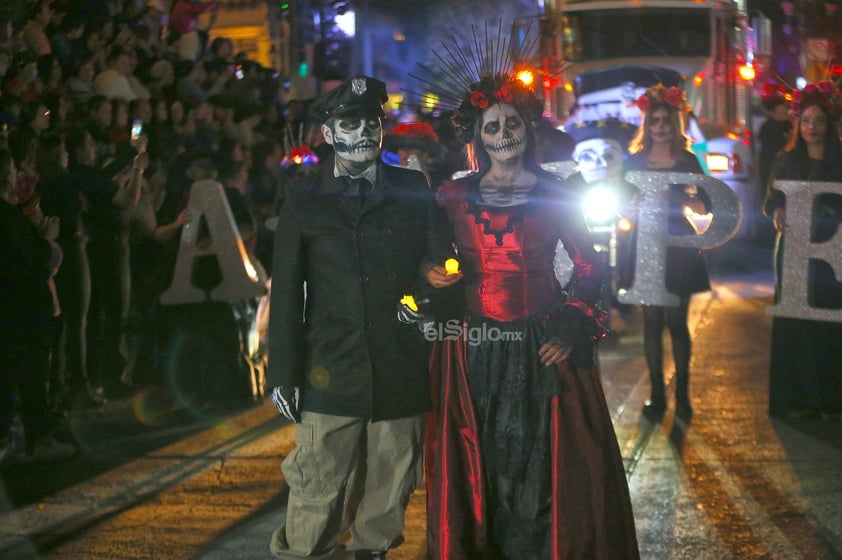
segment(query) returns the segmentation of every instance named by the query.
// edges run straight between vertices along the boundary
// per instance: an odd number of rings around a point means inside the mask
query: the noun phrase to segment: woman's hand
[[[786,212],[785,208],[775,208],[773,216],[773,224],[777,232],[781,233],[785,231],[786,227]]]
[[[572,349],[572,345],[564,343],[558,340],[551,340],[540,347],[538,353],[542,363],[546,366],[548,366],[565,361],[569,356]]]
[[[426,271],[425,276],[430,285],[436,288],[441,288],[450,286],[462,279],[462,272],[448,273],[444,267],[440,265],[436,265]]]

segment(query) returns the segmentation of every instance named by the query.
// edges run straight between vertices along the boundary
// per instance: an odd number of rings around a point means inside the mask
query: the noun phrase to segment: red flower
[[[649,97],[645,94],[644,94],[639,97],[635,103],[640,110],[644,113],[648,111],[651,105],[651,101]]]
[[[819,88],[815,85],[817,84],[810,83],[804,88],[803,92],[806,94],[811,94],[815,93],[818,89]]]
[[[509,83],[505,83],[494,93],[495,97],[499,100],[506,103],[510,103],[512,100],[511,86]]]
[[[683,102],[683,96],[681,90],[675,87],[672,87],[664,92],[663,97],[664,102],[675,108],[679,108]]]
[[[821,93],[826,94],[831,94],[834,90],[834,86],[831,82],[827,81],[822,81],[817,84],[817,88]]]
[[[475,91],[471,92],[470,99],[470,103],[474,106],[483,109],[487,108],[489,104],[488,98],[481,92]]]

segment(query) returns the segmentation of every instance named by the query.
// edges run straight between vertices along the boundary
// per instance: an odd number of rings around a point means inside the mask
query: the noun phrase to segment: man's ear
[[[331,128],[326,124],[321,124],[321,131],[326,143],[333,146],[333,132]]]

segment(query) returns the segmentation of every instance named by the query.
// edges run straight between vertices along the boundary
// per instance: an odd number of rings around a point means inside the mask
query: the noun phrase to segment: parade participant
[[[574,141],[573,158],[577,163],[576,172],[568,178],[568,184],[580,192],[582,199],[582,208],[596,246],[600,247],[600,255],[606,262],[611,282],[607,301],[621,316],[627,317],[631,306],[621,304],[616,300],[615,291],[620,288],[627,288],[632,285],[635,256],[634,243],[636,231],[627,229],[622,230],[617,226],[621,218],[626,218],[625,223],[630,223],[629,219],[634,217],[639,196],[638,188],[624,179],[625,147],[629,144],[636,127],[617,119],[610,118],[589,122],[577,122],[565,128]],[[611,323],[609,338],[617,333],[617,323]]]
[[[603,282],[590,236],[578,205],[578,194],[556,176],[542,170],[537,161],[533,121],[541,113],[542,103],[507,70],[503,61],[485,63],[495,50],[473,53],[475,75],[457,81],[459,92],[434,78],[446,72],[436,69],[428,80],[441,99],[452,99],[457,104],[453,118],[459,140],[468,145],[470,176],[444,183],[438,194],[452,227],[464,276],[462,283],[467,312],[459,324],[461,334],[438,337],[431,358],[434,406],[427,428],[426,464],[428,557],[445,560],[458,558],[553,559],[571,558],[616,559],[638,558],[633,516],[623,465],[602,389],[594,345],[603,333],[604,312],[596,306]],[[561,240],[575,267],[567,293],[563,293],[552,270],[557,241]],[[450,52],[464,52],[457,44]]]
[[[842,339],[842,325],[837,323],[780,317],[773,317],[772,329],[769,390],[769,412],[773,415],[815,416],[821,414],[842,412]],[[775,249],[776,301],[780,300],[782,264],[786,239],[786,198],[783,192],[775,188],[775,180],[842,182],[842,165],[839,160],[839,141],[834,124],[842,113],[842,95],[835,85],[829,82],[808,85],[794,94],[791,107],[795,122],[790,140],[783,155],[776,162],[771,172],[764,212],[773,221],[777,234]],[[809,269],[810,303],[816,307],[839,308],[842,304],[842,291],[831,268],[817,261]],[[820,243],[835,236],[842,211],[842,201],[838,195],[826,193],[815,198],[812,222],[814,243]]]
[[[766,119],[761,126],[757,137],[760,143],[760,147],[758,160],[759,182],[759,203],[762,209],[772,168],[776,159],[780,156],[792,135],[792,121],[784,87],[773,84],[765,84],[761,91],[761,104],[766,114]]]
[[[272,387],[272,399],[284,416],[296,422],[296,446],[281,466],[290,491],[286,520],[273,534],[270,547],[275,557],[291,559],[328,557],[337,549],[347,484],[354,467],[364,470],[362,494],[348,517],[352,519],[347,547],[357,559],[386,558],[386,551],[401,538],[406,507],[415,485],[421,456],[423,415],[430,409],[426,343],[414,325],[399,323],[394,310],[400,299],[425,281],[420,268],[433,250],[427,234],[435,207],[432,192],[423,174],[378,162],[382,139],[383,104],[387,99],[385,83],[369,77],[354,77],[316,100],[311,108],[326,142],[334,147],[335,157],[323,162],[317,173],[303,173],[288,183],[278,219],[274,245],[267,386]]]
[[[666,411],[666,398],[663,370],[663,330],[669,328],[676,371],[675,405],[677,418],[688,422],[693,413],[689,395],[689,368],[691,356],[691,340],[688,325],[689,304],[692,294],[711,289],[706,264],[700,249],[670,246],[667,250],[665,270],[667,290],[681,298],[677,308],[643,304],[644,330],[644,346],[651,384],[651,397],[644,405],[644,414],[651,419],[658,419]],[[627,170],[664,171],[705,174],[695,155],[689,148],[691,141],[685,132],[684,113],[690,111],[683,91],[676,87],[665,88],[661,83],[647,89],[635,102],[642,113],[642,121],[629,149],[631,155],[627,161]],[[690,235],[696,233],[684,213],[686,207],[698,214],[708,213],[711,206],[710,199],[703,191],[692,185],[671,185],[669,193],[669,214],[667,228],[671,235]]]
[[[446,148],[439,140],[438,135],[429,123],[421,122],[398,123],[384,138],[383,149],[385,158],[386,154],[394,154],[396,158],[395,164],[406,168],[418,170],[425,174],[430,182],[432,187],[436,187],[440,179],[436,169],[437,163],[447,152]]]

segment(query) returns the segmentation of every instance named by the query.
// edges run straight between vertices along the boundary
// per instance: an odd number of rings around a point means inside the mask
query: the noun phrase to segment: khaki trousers
[[[270,547],[273,554],[280,558],[322,558],[331,556],[336,547],[341,530],[349,478],[356,467],[356,483],[362,485],[362,490],[354,489],[354,511],[347,512],[347,518],[352,520],[350,527],[350,539],[346,545],[347,550],[385,550],[402,534],[406,507],[417,482],[421,456],[423,416],[375,422],[364,419],[305,412],[295,428],[296,446],[282,464],[282,470],[290,490],[286,521],[273,535]]]

